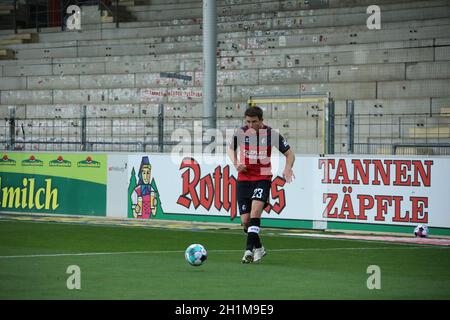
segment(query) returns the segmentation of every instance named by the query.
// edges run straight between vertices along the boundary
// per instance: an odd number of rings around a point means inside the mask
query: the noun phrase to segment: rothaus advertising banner
[[[107,179],[106,162],[107,156],[103,154],[71,153],[49,153],[3,152],[0,161],[0,211],[83,215],[106,216],[106,187]]]
[[[433,227],[450,228],[450,200],[448,184],[450,180],[450,158],[378,157],[342,156],[332,156],[322,157],[297,155],[294,166],[295,180],[289,184],[284,181],[282,174],[285,162],[283,156],[275,157],[272,163],[273,176],[270,195],[270,203],[263,212],[263,218],[271,219],[346,222],[370,224],[407,225],[426,224]],[[136,154],[128,156],[128,175],[127,214],[128,218],[148,219],[176,214],[194,217],[225,217],[231,220],[239,216],[236,195],[237,173],[227,156],[217,157],[198,155],[178,157],[167,155]]]
[[[220,158],[203,156],[173,157],[166,155],[136,155],[128,157],[128,192],[128,218],[150,218],[159,214],[178,214],[227,217],[231,220],[238,217],[236,193],[237,174],[234,168],[226,157]],[[271,204],[265,208],[266,214],[287,216],[287,198],[286,191],[290,190],[294,196],[294,185],[288,188],[282,177],[273,177],[271,192]],[[292,219],[298,218],[298,212],[294,215],[290,215]]]

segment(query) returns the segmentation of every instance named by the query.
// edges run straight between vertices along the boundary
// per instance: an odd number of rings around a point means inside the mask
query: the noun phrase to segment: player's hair
[[[257,116],[259,120],[263,120],[263,111],[260,107],[256,106],[251,106],[246,109],[244,116],[254,117]]]

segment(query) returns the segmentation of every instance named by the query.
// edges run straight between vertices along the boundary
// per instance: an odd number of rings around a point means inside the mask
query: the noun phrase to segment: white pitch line
[[[118,252],[102,252],[80,253],[72,253],[50,254],[17,255],[9,256],[0,256],[0,259],[29,258],[54,257],[83,256],[115,255],[136,254],[154,254],[177,253],[184,253],[184,250],[175,250],[171,251],[140,251]],[[418,246],[414,247],[360,247],[326,248],[297,248],[275,249],[268,249],[268,252],[295,252],[318,251],[329,251],[352,250],[356,251],[359,250],[395,250],[436,249],[445,249],[447,248],[435,247]],[[241,252],[241,249],[220,249],[216,250],[210,250],[207,252],[214,253]]]
[[[176,251],[141,251],[119,252],[102,252],[80,253],[73,253],[51,254],[42,254],[26,255],[4,256],[0,256],[0,259],[21,258],[29,258],[50,257],[54,257],[77,256],[86,256],[109,255],[113,255],[136,254],[149,254],[154,253],[158,254],[165,253],[182,253],[185,251],[181,251],[180,250]]]

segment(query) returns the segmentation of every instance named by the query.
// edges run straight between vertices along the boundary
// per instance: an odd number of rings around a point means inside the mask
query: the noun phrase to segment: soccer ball
[[[428,229],[426,225],[421,225],[420,223],[414,230],[414,234],[416,237],[420,237],[423,238],[428,237]]]
[[[186,249],[185,254],[185,258],[188,263],[193,266],[199,266],[201,265],[206,261],[207,257],[207,252],[205,248],[200,244],[192,244]]]

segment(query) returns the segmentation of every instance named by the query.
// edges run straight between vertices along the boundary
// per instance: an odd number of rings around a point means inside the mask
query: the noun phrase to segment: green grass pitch
[[[0,220],[0,299],[233,299],[450,299],[450,248],[394,244],[379,242],[300,238],[263,233],[262,240],[269,253],[260,264],[245,265],[240,263],[245,243],[245,235],[237,230],[191,231],[174,229],[142,228],[123,226],[106,226]],[[208,261],[200,267],[191,267],[184,259],[184,250],[190,243],[202,243],[208,251]],[[78,265],[81,271],[81,290],[68,290],[66,283],[68,278],[67,269],[69,265]],[[378,265],[381,271],[381,289],[368,290],[367,285],[369,265]]]

